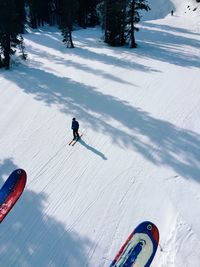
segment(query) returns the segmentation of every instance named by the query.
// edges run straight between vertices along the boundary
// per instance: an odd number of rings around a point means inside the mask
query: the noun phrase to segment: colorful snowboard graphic
[[[22,169],[18,169],[14,171],[13,171],[5,182],[1,189],[0,190],[0,222],[2,222],[5,217],[15,204],[22,193],[24,189],[26,183],[26,179],[27,177],[26,172]]]
[[[135,230],[131,233],[127,240],[123,245],[113,261],[110,266],[111,267],[149,267],[155,255],[157,248],[159,240],[159,232],[156,226],[152,223],[148,221],[145,221],[138,225]]]

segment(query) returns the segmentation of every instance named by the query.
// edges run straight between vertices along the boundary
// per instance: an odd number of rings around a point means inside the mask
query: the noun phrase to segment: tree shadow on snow
[[[88,73],[94,74],[95,76],[99,76],[104,78],[118,83],[130,85],[134,86],[134,85],[123,79],[105,71],[99,69],[95,69],[91,67],[87,64],[81,64],[77,62],[75,62],[71,60],[70,59],[66,60],[59,56],[53,55],[49,55],[47,52],[34,49],[30,49],[28,50],[32,52],[30,53],[36,55],[39,57],[46,57],[47,59],[52,61],[57,64],[61,64],[65,66],[76,68],[78,70],[84,71]],[[36,63],[35,63],[36,65],[38,64]],[[86,54],[85,51],[84,53]],[[48,70],[47,68],[46,70]]]
[[[44,47],[42,50],[41,47],[36,47],[29,44],[26,47],[28,52],[34,55],[53,61],[55,63],[75,67],[78,69],[87,71],[89,73],[94,73],[98,76],[103,76],[108,79],[118,82],[128,84],[128,82],[112,74],[97,68],[94,71],[94,67],[90,67],[88,63],[84,64],[78,63],[80,62],[75,62],[69,59],[65,60],[62,55],[69,55],[83,59],[99,62],[103,64],[109,65],[112,67],[120,66],[122,68],[131,70],[132,69],[140,71],[149,72],[158,72],[160,71],[150,67],[136,62],[130,61],[130,58],[125,58],[129,55],[134,51],[129,49],[124,50],[124,47],[115,47],[115,51],[114,49],[103,42],[102,41],[100,50],[99,45],[95,38],[91,36],[91,31],[86,31],[83,30],[79,31],[77,36],[76,31],[73,33],[74,42],[79,44],[75,45],[75,49],[66,49],[58,32],[52,32],[52,36],[44,32],[40,33],[39,37],[34,35],[26,35],[26,39],[30,40]],[[48,48],[52,48],[52,50],[47,52],[45,48],[48,43]],[[102,50],[105,47],[106,51],[112,51],[108,54]],[[60,56],[54,51],[59,51],[57,50],[61,51]],[[94,48],[95,46],[99,50],[92,50],[91,47]],[[80,41],[80,35],[83,34],[83,35]],[[99,37],[101,36],[97,36],[97,41]],[[114,56],[112,54],[114,50]]]
[[[145,22],[141,24],[144,26],[151,27],[158,31],[159,30],[164,32],[164,33],[168,32],[176,34],[184,33],[182,34],[190,35],[194,37],[197,36],[197,38],[200,34],[200,33],[196,32],[195,33],[193,28],[193,31],[188,29],[182,28],[176,26],[172,26],[164,24],[153,23],[148,21],[149,22]],[[191,46],[190,39],[190,38],[187,40],[188,37],[183,38],[184,39],[180,39],[180,41],[182,41],[186,38],[186,42],[190,44]],[[192,38],[192,42],[197,40]],[[174,39],[177,41],[179,41],[178,39]],[[175,36],[175,38],[180,36],[178,35],[179,36]],[[184,44],[185,42],[181,43],[181,42],[179,43]],[[198,45],[198,42],[195,44]]]
[[[87,261],[86,252],[91,243],[87,238],[82,237],[73,231],[67,232],[63,224],[43,213],[43,210],[47,197],[44,193],[36,193],[25,188],[25,190],[18,201],[1,224],[0,239],[0,266],[13,266],[18,267],[27,266],[31,267],[40,266],[53,266],[51,267],[72,266],[79,267],[84,265]],[[4,159],[0,164],[0,183],[3,184],[2,176],[7,176],[15,169],[20,167],[15,165],[11,159]]]
[[[107,133],[119,146],[131,148],[139,153],[147,159],[157,165],[164,165],[169,167],[182,176],[200,181],[199,175],[200,171],[199,160],[200,162],[200,154],[199,150],[200,144],[200,135],[194,132],[176,127],[176,126],[166,121],[154,118],[148,113],[140,109],[130,105],[126,102],[112,96],[104,94],[98,91],[93,87],[82,84],[63,77],[59,77],[54,74],[46,72],[42,70],[24,66],[21,70],[17,70],[13,72],[4,72],[5,77],[14,82],[25,92],[34,96],[37,100],[45,103],[50,106],[55,105],[59,107],[62,112],[81,118],[85,125],[103,133]],[[108,121],[113,120],[124,127],[114,127]],[[98,117],[93,114],[98,114]]]
[[[13,159],[14,158],[6,158],[8,159],[4,159],[1,163],[1,159],[0,162],[0,175],[1,179],[4,174],[5,178],[6,180],[7,178],[11,173],[13,171],[16,169],[18,169],[18,166],[14,164]],[[1,185],[0,185],[1,188],[3,186]],[[3,185],[3,182],[2,183]]]
[[[138,41],[139,45],[143,47],[143,49],[137,49],[137,52],[140,57],[144,57],[165,62],[179,66],[186,67],[193,67],[200,68],[200,56],[199,52],[196,56],[191,56],[189,46],[193,49],[195,48],[199,51],[200,44],[200,40],[194,38],[195,34],[192,33],[186,30],[174,27],[171,27],[167,25],[160,25],[154,24],[147,22],[142,24],[147,28],[142,28],[140,34],[138,34]],[[183,50],[181,50],[182,46],[188,46],[188,54]],[[179,35],[180,32],[190,35],[189,37]]]

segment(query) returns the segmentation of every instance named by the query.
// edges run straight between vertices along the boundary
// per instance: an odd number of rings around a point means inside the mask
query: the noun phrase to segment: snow
[[[160,244],[151,267],[173,267],[200,266],[200,230],[199,226],[200,214],[200,126],[199,122],[200,112],[199,76],[200,58],[200,24],[199,13],[200,5],[193,1],[160,1],[160,14],[155,9],[151,18],[142,22],[137,36],[138,48],[134,50],[127,48],[112,48],[103,43],[101,39],[102,32],[98,29],[79,30],[73,33],[76,49],[66,49],[62,43],[59,31],[55,28],[45,27],[24,36],[29,60],[24,63],[19,62],[8,71],[0,70],[0,184],[4,182],[12,171],[17,168],[25,169],[28,176],[25,191],[15,206],[2,223],[0,237],[0,265],[8,267],[33,267],[37,266],[59,267],[63,266],[72,267],[105,267],[109,265],[123,243],[135,227],[142,221],[149,220],[156,224],[160,232]],[[80,124],[80,131],[84,136],[74,147],[67,145],[72,138],[71,125],[71,117],[76,117]],[[188,2],[192,7],[199,6],[196,11],[187,11]],[[173,18],[169,13],[173,5],[175,12]],[[153,5],[159,1],[150,0]]]

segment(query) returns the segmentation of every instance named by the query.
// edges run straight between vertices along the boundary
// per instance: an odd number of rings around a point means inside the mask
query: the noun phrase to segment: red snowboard
[[[21,195],[24,189],[26,182],[27,177],[26,172],[22,169],[16,169],[18,170],[13,171],[8,178],[0,190],[0,222],[2,222],[5,217],[9,212],[17,201]]]

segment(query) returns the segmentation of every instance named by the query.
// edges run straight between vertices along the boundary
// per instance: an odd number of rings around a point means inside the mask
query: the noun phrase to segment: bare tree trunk
[[[3,66],[3,64],[1,54],[0,55],[0,68],[4,67]]]
[[[69,28],[67,38],[67,48],[74,48],[74,45],[72,39],[72,32]]]
[[[72,39],[72,29],[71,31],[70,27],[65,27],[63,30],[62,28],[63,42],[66,44],[67,48],[74,48],[74,45]]]
[[[8,34],[6,34],[5,42],[4,53],[4,60],[5,68],[8,69],[10,68],[10,56],[11,48],[10,35]]]
[[[135,37],[134,30],[135,32],[134,25],[134,21],[135,5],[135,0],[132,0],[131,9],[131,22],[130,37],[130,48],[136,48],[137,46],[136,42],[135,41]]]

